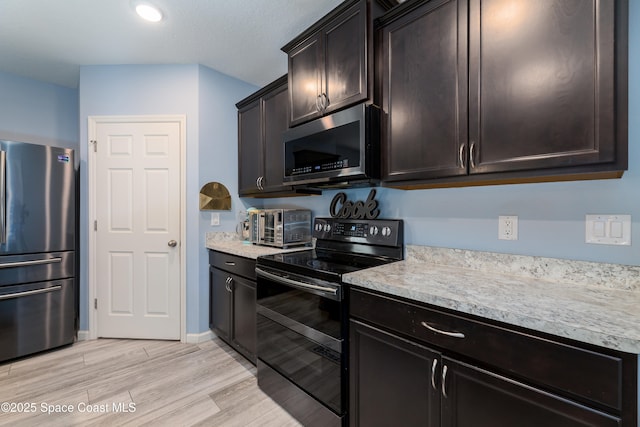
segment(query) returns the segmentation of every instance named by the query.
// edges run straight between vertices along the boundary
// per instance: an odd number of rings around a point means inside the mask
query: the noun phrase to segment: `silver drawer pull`
[[[0,300],[4,300],[14,298],[24,297],[26,296],[52,292],[61,290],[62,286],[58,285],[53,287],[27,291],[14,293],[10,294],[0,295]]]
[[[225,265],[231,266],[235,266],[236,265],[235,262],[229,261],[225,261]]]
[[[462,333],[458,332],[454,332],[444,331],[436,328],[423,321],[422,320],[421,325],[431,331],[439,334],[451,337],[459,338],[464,339],[465,337],[466,336]]]
[[[59,257],[55,258],[36,260],[4,263],[0,264],[0,268],[9,268],[29,266],[36,265],[50,264],[55,263],[60,263],[63,259]]]

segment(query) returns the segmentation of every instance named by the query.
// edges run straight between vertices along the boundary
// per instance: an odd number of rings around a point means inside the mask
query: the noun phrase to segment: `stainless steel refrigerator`
[[[0,140],[0,362],[71,343],[76,339],[78,316],[78,295],[76,275],[76,221],[76,170],[73,150],[18,142]]]

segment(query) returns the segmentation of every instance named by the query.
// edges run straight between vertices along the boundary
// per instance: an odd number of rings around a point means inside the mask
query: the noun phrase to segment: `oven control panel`
[[[326,218],[315,218],[314,222],[313,233],[314,237],[318,239],[338,241],[344,241],[370,244],[394,246],[401,246],[403,243],[403,220],[386,220],[382,219],[370,220],[357,220]]]

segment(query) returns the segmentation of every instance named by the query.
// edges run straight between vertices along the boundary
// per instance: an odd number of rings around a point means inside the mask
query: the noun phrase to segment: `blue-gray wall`
[[[20,141],[79,149],[78,108],[78,90],[0,72],[0,139]]]
[[[233,194],[237,194],[237,124],[235,102],[255,90],[255,87],[205,67],[194,65],[125,65],[121,66],[87,66],[81,68],[79,89],[80,107],[80,141],[88,141],[87,119],[90,116],[119,115],[186,115],[186,242],[186,285],[187,333],[191,334],[208,331],[208,276],[206,272],[208,265],[204,243],[203,215],[199,211],[199,191],[202,185],[210,180],[220,181],[227,185]],[[86,261],[88,242],[87,230],[88,210],[87,175],[85,166],[81,175],[81,197],[84,201],[81,212],[81,255]],[[87,262],[81,265],[81,330],[88,330],[88,281]],[[81,143],[81,164],[86,166],[88,146]]]

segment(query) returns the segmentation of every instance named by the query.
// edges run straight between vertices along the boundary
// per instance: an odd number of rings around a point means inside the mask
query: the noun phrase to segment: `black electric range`
[[[316,238],[315,249],[258,257],[257,262],[258,384],[262,389],[306,426],[347,426],[348,336],[348,297],[341,277],[345,274],[403,259],[403,222],[399,220],[360,220],[325,218],[315,218],[312,235]]]

